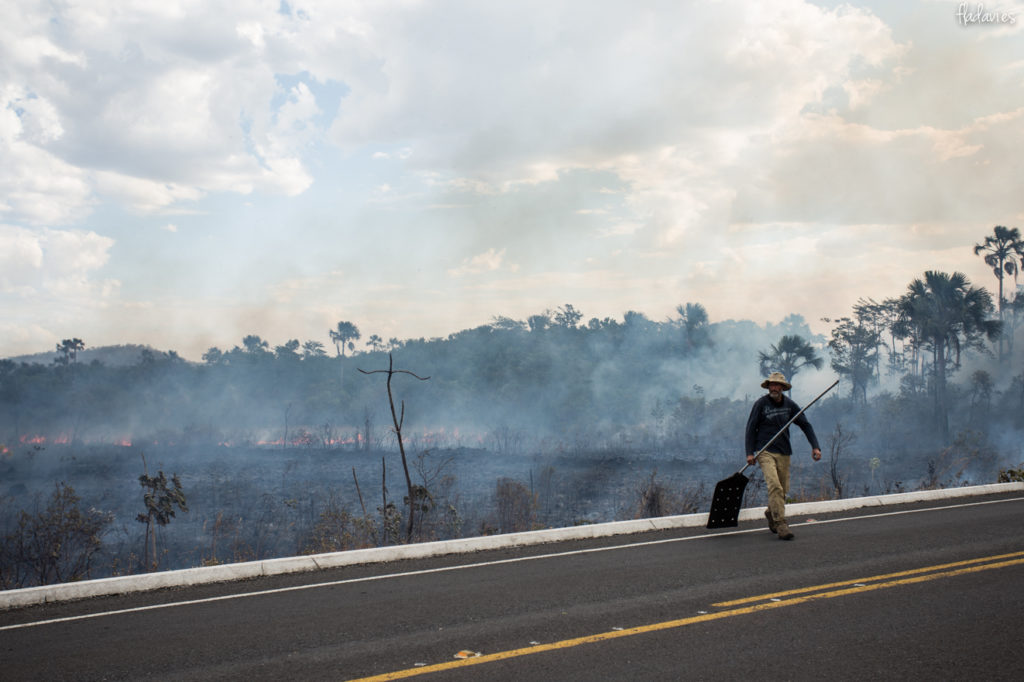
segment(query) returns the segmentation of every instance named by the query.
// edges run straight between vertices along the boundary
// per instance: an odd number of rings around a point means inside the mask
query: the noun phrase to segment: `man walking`
[[[745,446],[747,463],[751,465],[757,462],[763,473],[769,496],[768,508],[765,513],[770,530],[784,540],[792,540],[794,536],[788,526],[785,514],[785,501],[789,486],[790,459],[792,450],[787,427],[772,444],[770,449],[756,455],[800,410],[799,406],[782,392],[790,390],[791,386],[781,372],[773,372],[762,382],[761,387],[768,389],[768,393],[757,400],[752,407],[745,431]],[[793,422],[800,427],[812,448],[812,456],[815,461],[821,460],[821,450],[813,428],[803,413]]]

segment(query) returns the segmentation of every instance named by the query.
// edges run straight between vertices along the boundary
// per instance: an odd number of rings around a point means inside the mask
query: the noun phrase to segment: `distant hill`
[[[96,360],[109,367],[136,365],[140,362],[142,351],[147,350],[159,355],[163,353],[147,345],[128,344],[93,348],[87,348],[77,353],[77,362],[81,364],[88,364]],[[55,350],[6,358],[16,363],[39,364],[49,365],[61,355]]]

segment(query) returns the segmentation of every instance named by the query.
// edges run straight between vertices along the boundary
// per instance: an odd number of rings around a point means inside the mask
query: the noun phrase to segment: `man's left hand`
[[[812,450],[812,456],[815,461],[819,461],[821,459],[822,455],[821,450],[816,448]]]

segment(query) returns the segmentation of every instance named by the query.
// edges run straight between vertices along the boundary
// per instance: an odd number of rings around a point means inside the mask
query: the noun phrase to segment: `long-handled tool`
[[[746,485],[750,480],[742,473],[751,465],[748,463],[733,475],[717,483],[713,497],[707,525],[707,529],[738,526],[738,518]],[[779,438],[797,418],[839,383],[838,379],[804,407],[794,416],[755,454],[755,458],[761,454]]]

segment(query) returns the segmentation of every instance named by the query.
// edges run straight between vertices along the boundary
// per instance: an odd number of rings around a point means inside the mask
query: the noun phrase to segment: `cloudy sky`
[[[794,311],[825,333],[820,317],[846,315],[859,297],[895,297],[927,269],[960,270],[991,289],[996,279],[970,249],[997,225],[1024,226],[1024,3],[985,4],[949,2],[648,1],[404,1],[16,0],[5,4],[0,40],[0,356],[51,350],[62,338],[81,337],[88,346],[141,342],[197,360],[210,345],[228,349],[254,333],[276,345],[293,338],[330,343],[326,332],[342,319],[384,339],[441,336],[504,316],[520,319],[570,302],[588,318],[621,317],[628,309],[666,320],[680,303],[701,302],[715,321],[733,318],[775,323]]]

